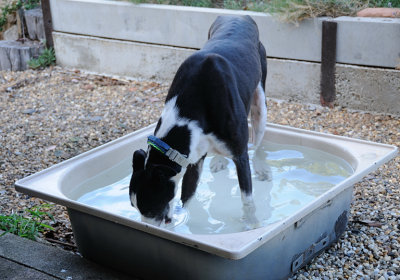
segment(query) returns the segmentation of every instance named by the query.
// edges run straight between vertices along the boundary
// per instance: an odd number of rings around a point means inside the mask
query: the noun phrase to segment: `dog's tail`
[[[261,82],[264,91],[266,90],[266,86],[267,68],[267,57],[266,50],[264,46],[260,41],[259,44],[259,51],[261,66],[262,73]]]

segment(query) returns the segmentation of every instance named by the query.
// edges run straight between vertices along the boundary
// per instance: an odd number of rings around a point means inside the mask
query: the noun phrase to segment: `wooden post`
[[[322,21],[322,38],[321,61],[321,67],[320,90],[320,101],[322,106],[328,106],[332,108],[336,97],[335,76],[336,54],[336,42],[337,26],[337,22],[333,21]]]
[[[54,46],[52,34],[53,29],[52,26],[52,22],[50,6],[49,0],[41,0],[41,4],[43,15],[43,21],[45,34],[46,40],[46,47],[49,48]]]

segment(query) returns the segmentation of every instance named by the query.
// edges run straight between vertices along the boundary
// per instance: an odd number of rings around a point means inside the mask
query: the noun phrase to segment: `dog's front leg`
[[[202,171],[204,160],[206,156],[205,154],[197,163],[188,165],[188,166],[183,178],[182,184],[181,199],[184,206],[193,195],[195,193],[199,180]]]
[[[243,216],[247,229],[253,229],[259,227],[259,222],[255,215],[256,209],[253,198],[252,193],[252,188],[251,173],[248,154],[246,150],[242,155],[237,157],[233,158],[233,160],[236,166],[239,184],[241,191],[241,197],[243,206],[244,218]]]

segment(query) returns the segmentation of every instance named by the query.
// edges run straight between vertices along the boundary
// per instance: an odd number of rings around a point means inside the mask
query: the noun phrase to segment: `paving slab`
[[[102,266],[85,259],[78,255],[53,246],[23,238],[17,236],[12,234],[6,234],[0,237],[0,279],[56,279],[77,280],[96,279],[100,280],[133,279],[132,277]],[[4,232],[0,231],[0,235]]]
[[[10,279],[14,280],[25,279],[36,279],[47,280],[60,279],[51,276],[42,272],[36,270],[6,259],[2,257],[0,257],[0,275],[1,279]]]

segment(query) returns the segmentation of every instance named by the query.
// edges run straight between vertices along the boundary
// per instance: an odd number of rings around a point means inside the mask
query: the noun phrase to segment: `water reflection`
[[[303,147],[265,143],[263,148],[266,156],[266,161],[271,168],[272,176],[272,181],[259,181],[253,174],[253,193],[256,206],[256,215],[262,226],[276,222],[291,215],[352,174],[352,170],[345,161],[326,153]],[[230,233],[244,230],[244,224],[241,220],[242,214],[241,196],[234,164],[230,161],[227,169],[213,174],[209,168],[211,157],[207,157],[204,164],[204,168],[196,194],[184,209],[179,201],[179,197],[175,198],[177,202],[173,222],[167,228],[173,231],[184,233],[207,234]],[[126,171],[127,177],[105,187],[99,187],[93,191],[94,185],[101,181],[101,176],[113,176],[114,171],[110,170],[107,174],[102,174],[83,183],[80,188],[83,194],[77,201],[120,215],[136,220],[140,220],[140,214],[130,204],[128,190],[130,175]],[[251,149],[249,153],[250,159],[254,156]],[[179,189],[177,195],[181,194]]]

